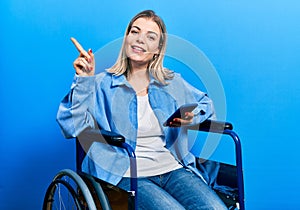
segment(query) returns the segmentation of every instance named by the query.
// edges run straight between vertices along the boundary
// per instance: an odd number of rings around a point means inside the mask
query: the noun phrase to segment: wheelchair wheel
[[[110,202],[100,183],[96,181],[94,177],[88,174],[82,172],[80,173],[83,179],[92,193],[97,209],[98,210],[112,210],[112,208],[110,204]],[[91,190],[92,188],[92,192]]]
[[[56,175],[51,183],[48,188],[45,195],[43,205],[43,210],[52,210],[57,209],[62,210],[60,209],[66,210],[70,209],[83,210],[87,209],[90,210],[95,210],[97,209],[91,193],[88,188],[86,184],[80,176],[72,170],[67,169],[61,171]]]

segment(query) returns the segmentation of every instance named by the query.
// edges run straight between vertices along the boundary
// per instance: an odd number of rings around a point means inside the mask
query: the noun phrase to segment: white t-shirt
[[[169,150],[165,148],[165,144],[162,139],[163,133],[162,129],[149,103],[148,95],[143,96],[137,96],[138,102],[138,128],[136,149],[135,151],[137,163],[137,176],[139,177],[152,176],[161,174],[166,173],[179,168],[182,167],[176,160]],[[130,177],[130,169],[125,173],[124,177]]]

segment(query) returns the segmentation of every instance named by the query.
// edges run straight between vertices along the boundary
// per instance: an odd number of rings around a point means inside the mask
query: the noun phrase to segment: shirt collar
[[[116,75],[112,74],[112,86],[118,86],[123,85],[130,86],[130,85],[126,78],[124,74],[120,75]],[[154,78],[152,74],[150,74],[150,84],[153,84],[162,85],[158,80]]]
[[[125,74],[120,75],[116,75],[112,74],[112,86],[116,86],[125,85],[129,86],[129,84],[125,76],[123,75]]]
[[[160,82],[154,78],[152,74],[150,72],[150,84],[156,84],[154,83],[160,84]]]

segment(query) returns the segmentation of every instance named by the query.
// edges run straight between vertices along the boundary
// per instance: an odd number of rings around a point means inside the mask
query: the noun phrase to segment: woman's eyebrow
[[[137,28],[135,29],[142,30],[137,26],[132,26],[132,28]]]

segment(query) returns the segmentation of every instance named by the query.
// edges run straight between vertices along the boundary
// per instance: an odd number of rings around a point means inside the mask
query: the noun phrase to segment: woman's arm
[[[71,38],[71,40],[80,54],[78,56],[73,63],[73,66],[76,72],[72,86],[70,91],[64,98],[61,102],[59,108],[57,115],[57,120],[62,130],[65,137],[69,138],[78,136],[85,128],[94,126],[93,114],[94,110],[95,92],[95,62],[94,55],[91,50],[85,51],[83,48],[75,38]]]
[[[73,82],[71,89],[68,94],[64,97],[59,106],[57,117],[57,121],[59,124],[65,137],[70,138],[78,136],[85,128],[89,127],[93,128],[95,124],[93,116],[94,116],[95,96],[95,76],[89,77],[81,77],[76,75]]]
[[[180,87],[183,92],[183,93],[180,94],[185,96],[184,104],[185,103],[198,103],[198,106],[191,112],[183,113],[185,117],[181,118],[176,118],[173,123],[173,126],[184,125],[186,125],[194,123],[198,123],[202,122],[207,119],[215,119],[215,111],[214,107],[213,102],[208,96],[207,94],[201,91],[194,87],[186,81],[178,74],[177,73],[175,81],[177,79],[176,83],[177,87]]]

